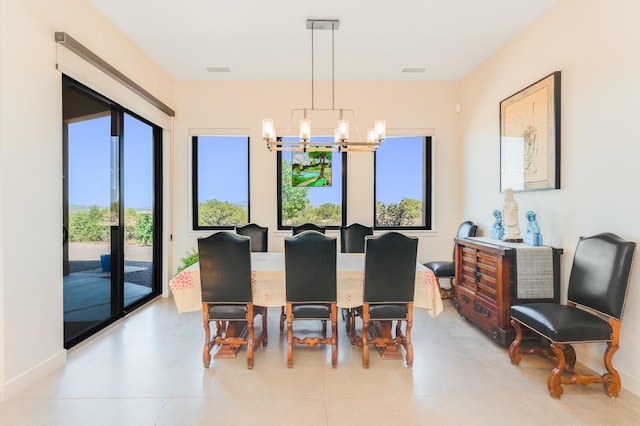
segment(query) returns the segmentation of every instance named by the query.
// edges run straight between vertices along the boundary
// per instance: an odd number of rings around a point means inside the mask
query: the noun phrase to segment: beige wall
[[[171,103],[172,81],[165,73],[120,33],[85,0],[61,0],[53,2],[32,0],[0,0],[0,185],[0,319],[0,401],[64,364],[67,352],[63,349],[62,265],[62,209],[61,74],[56,69],[56,54],[55,31],[67,32],[134,80],[143,83],[144,87],[166,103]]]
[[[172,205],[165,208],[165,234],[174,233],[173,253],[164,264],[174,272],[179,258],[193,246],[199,234],[192,231],[190,219],[190,168],[189,135],[193,129],[241,129],[251,135],[251,197],[253,220],[275,229],[275,153],[269,153],[260,141],[260,119],[270,116],[285,127],[291,107],[309,106],[309,82],[174,82],[84,0],[59,0],[55,2],[32,0],[0,0],[0,349],[0,400],[9,396],[64,364],[66,355],[62,346],[61,123],[60,73],[55,69],[56,55],[53,31],[66,31],[177,111],[174,134],[165,133],[165,196],[173,192]],[[635,0],[562,0],[546,14],[458,83],[336,83],[336,105],[355,109],[363,129],[375,118],[386,118],[391,129],[421,128],[434,131],[435,171],[434,233],[415,233],[420,236],[420,261],[449,256],[456,225],[465,218],[477,220],[485,233],[492,223],[491,211],[503,204],[499,186],[498,101],[554,70],[562,70],[562,190],[516,194],[521,210],[536,209],[546,243],[564,248],[563,287],[566,283],[577,236],[609,230],[640,241],[640,226],[635,218],[637,185],[636,160],[640,153],[633,126],[639,114],[640,32],[633,19],[639,15],[640,3]],[[623,377],[623,386],[639,395],[640,275],[634,274],[622,332],[622,347],[614,359]],[[349,165],[349,221],[371,222],[372,168],[371,154],[352,155]],[[273,249],[281,248],[283,234],[274,233]],[[600,362],[590,351],[589,364],[599,369]],[[461,114],[454,113],[457,102],[462,106]]]
[[[515,193],[521,212],[521,229],[526,229],[524,214],[527,210],[536,210],[545,243],[565,249],[562,265],[562,295],[566,295],[566,288],[575,246],[579,237],[609,231],[635,241],[640,241],[640,223],[638,219],[638,160],[640,153],[636,127],[640,113],[640,29],[636,21],[640,13],[640,3],[636,0],[561,0],[525,31],[513,39],[461,81],[461,135],[464,153],[464,216],[477,220],[485,230],[492,226],[492,209],[501,208],[503,197],[499,190],[499,101],[556,70],[562,71],[561,190]],[[621,334],[621,347],[613,360],[622,377],[623,386],[640,395],[640,303],[640,273],[633,272]],[[602,370],[603,346],[596,349],[582,347],[578,359],[598,371]]]
[[[196,238],[210,233],[192,231],[191,216],[191,166],[190,135],[200,132],[221,133],[227,131],[248,134],[251,139],[251,220],[270,228],[270,250],[282,251],[284,236],[291,234],[285,231],[277,232],[276,181],[276,153],[268,151],[261,139],[261,123],[263,118],[273,118],[280,133],[287,129],[292,108],[310,107],[310,82],[218,82],[190,81],[176,82],[175,107],[179,112],[175,121],[173,178],[174,208],[174,270],[177,261],[196,245]],[[457,82],[335,82],[336,106],[355,109],[359,127],[364,131],[377,119],[386,118],[389,134],[404,132],[427,132],[434,136],[435,166],[435,232],[414,232],[420,238],[418,259],[424,261],[450,257],[453,236],[461,219],[461,176],[459,172],[460,149],[458,145],[458,115],[454,112],[458,99]],[[348,222],[358,221],[372,225],[373,187],[373,153],[350,153],[348,167]],[[321,97],[331,93],[329,85],[318,84],[316,88],[316,108],[326,108],[332,105]]]

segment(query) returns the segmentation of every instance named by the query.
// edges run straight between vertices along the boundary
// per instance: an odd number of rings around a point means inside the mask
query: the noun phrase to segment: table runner
[[[521,243],[513,243],[496,240],[484,237],[475,237],[468,239],[495,245],[508,247],[516,249],[516,266],[517,292],[516,297],[520,299],[527,299],[550,298],[554,298],[553,277],[553,249],[548,246],[531,246]]]

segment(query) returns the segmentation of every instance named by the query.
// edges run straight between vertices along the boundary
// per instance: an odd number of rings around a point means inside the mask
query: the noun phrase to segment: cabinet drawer
[[[465,289],[462,289],[457,295],[457,299],[459,306],[460,313],[483,329],[487,332],[492,333],[499,324],[499,318],[498,311],[495,305],[490,303]]]

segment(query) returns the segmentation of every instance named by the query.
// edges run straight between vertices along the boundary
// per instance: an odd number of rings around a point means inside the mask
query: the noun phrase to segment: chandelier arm
[[[312,105],[312,109],[316,108],[315,107],[314,96],[314,27],[315,23],[312,23],[311,28],[311,89]]]
[[[335,23],[332,23],[332,109],[335,109],[335,46],[334,40],[335,30]]]

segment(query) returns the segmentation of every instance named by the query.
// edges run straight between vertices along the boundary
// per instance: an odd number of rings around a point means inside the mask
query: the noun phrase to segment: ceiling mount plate
[[[306,28],[316,30],[338,30],[340,22],[338,19],[307,19]]]

